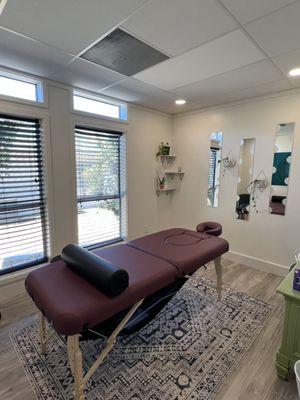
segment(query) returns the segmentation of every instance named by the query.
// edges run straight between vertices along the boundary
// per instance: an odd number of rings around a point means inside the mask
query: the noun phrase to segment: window
[[[0,115],[0,274],[2,274],[37,264],[47,260],[48,239],[46,217],[42,158],[43,148],[43,139],[39,120],[13,117]]]
[[[125,104],[111,101],[112,102],[93,96],[86,95],[80,92],[74,91],[73,94],[73,104],[74,110],[76,110],[98,115],[111,118],[118,119],[127,120],[127,108]]]
[[[121,239],[124,235],[126,207],[125,202],[125,140],[121,133],[105,131],[81,127],[75,127],[76,151],[77,189],[78,217],[78,228],[79,244],[88,247],[95,247],[100,244],[104,244]]]
[[[209,179],[208,183],[209,187],[208,197],[210,202],[210,204],[214,204],[217,200],[215,199],[219,181],[219,176],[220,172],[218,166],[220,158],[220,152],[218,149],[212,148],[210,150],[209,171]]]
[[[214,132],[211,136],[210,142],[209,165],[208,184],[207,205],[211,207],[218,207],[219,189],[220,173],[221,167],[220,160],[221,162],[222,144],[223,136],[222,132]]]
[[[0,94],[6,96],[14,97],[37,102],[43,102],[43,94],[42,85],[41,81],[36,80],[29,78],[24,77],[4,71],[0,71]]]

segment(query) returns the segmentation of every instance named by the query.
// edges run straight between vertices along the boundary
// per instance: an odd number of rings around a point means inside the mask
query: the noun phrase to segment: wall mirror
[[[223,133],[221,132],[213,132],[210,139],[209,164],[208,184],[207,201],[207,205],[210,207],[218,207],[219,202],[220,174],[221,169],[221,165],[220,161],[222,157],[222,153]]]
[[[295,123],[281,123],[277,125],[276,132],[273,162],[273,170],[271,182],[269,212],[276,215],[285,215],[287,202],[290,168],[292,157],[293,143]]]
[[[240,147],[240,151],[238,167],[238,183],[237,190],[236,211],[237,219],[244,220],[249,220],[249,213],[251,202],[251,186],[253,178],[253,166],[255,146],[255,138],[247,138],[241,140]]]

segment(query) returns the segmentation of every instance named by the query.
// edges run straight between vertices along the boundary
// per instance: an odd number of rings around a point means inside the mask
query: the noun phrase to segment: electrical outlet
[[[144,233],[148,233],[149,231],[149,226],[150,225],[146,224],[144,226]]]

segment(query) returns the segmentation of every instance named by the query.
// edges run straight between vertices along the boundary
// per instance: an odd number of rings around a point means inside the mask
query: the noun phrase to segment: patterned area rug
[[[224,290],[222,303],[216,301],[216,292],[213,281],[197,277],[189,280],[166,307],[160,312],[156,318],[141,331],[126,338],[120,338],[104,364],[100,366],[89,382],[86,392],[87,400],[196,400],[212,400],[228,374],[245,353],[259,333],[271,310],[271,306],[262,301],[250,297],[242,293],[230,289]],[[47,343],[48,353],[46,357],[39,355],[38,326],[36,322],[11,334],[12,341],[28,377],[39,400],[71,400],[73,378],[68,367],[66,346],[63,340],[56,335]],[[84,356],[84,369],[88,369],[100,352],[103,345],[103,339],[81,343]]]

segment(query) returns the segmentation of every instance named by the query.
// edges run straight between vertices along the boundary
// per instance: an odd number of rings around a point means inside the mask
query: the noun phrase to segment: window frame
[[[45,86],[44,81],[40,78],[25,74],[11,71],[4,68],[0,68],[0,77],[2,77],[10,79],[35,85],[36,89],[36,100],[31,100],[16,96],[5,95],[0,93],[0,100],[19,103],[24,104],[32,105],[40,107],[48,107],[46,84]]]
[[[53,248],[56,248],[54,230],[55,229],[53,183],[52,164],[51,151],[52,153],[50,122],[49,113],[45,110],[30,106],[25,104],[21,105],[15,104],[10,101],[8,102],[0,99],[0,105],[1,113],[13,117],[35,118],[40,120],[40,128],[44,136],[44,148],[43,169],[45,196],[45,207],[48,217],[48,258],[51,258],[53,254]],[[46,265],[47,262],[38,264],[34,266],[30,266],[23,268],[18,268],[15,270],[0,274],[0,281],[3,279],[9,279],[17,274],[26,274],[30,271],[42,265]]]
[[[77,243],[79,243],[78,214],[78,204],[79,204],[77,192],[77,170],[76,147],[76,128],[81,128],[95,131],[101,133],[105,132],[118,135],[120,137],[118,153],[119,155],[118,181],[119,187],[119,196],[117,197],[119,200],[120,213],[119,222],[119,237],[114,239],[109,240],[88,245],[80,245],[89,250],[92,250],[112,245],[124,241],[127,235],[127,219],[128,215],[127,204],[127,162],[125,165],[124,178],[124,182],[122,182],[122,174],[120,142],[123,138],[125,142],[125,159],[127,159],[126,133],[121,126],[111,126],[114,124],[108,124],[109,128],[102,124],[91,123],[89,120],[84,120],[78,119],[73,121],[73,132],[74,136],[73,145],[74,143],[73,152],[74,157],[73,161],[73,165],[75,165],[75,188],[74,192],[76,197],[75,206],[75,210]],[[125,200],[125,208],[122,204],[122,200]],[[122,184],[124,187],[124,192],[122,195]],[[120,121],[112,119],[119,123]]]
[[[40,124],[40,131],[43,136],[43,141],[44,143],[42,157],[42,165],[41,172],[43,176],[44,194],[44,209],[47,216],[45,225],[42,229],[48,229],[47,246],[47,253],[43,259],[36,260],[36,262],[30,262],[22,264],[22,265],[9,268],[2,270],[0,268],[0,278],[12,276],[16,273],[33,269],[41,265],[45,265],[51,256],[53,232],[52,220],[53,216],[53,202],[51,194],[52,190],[51,160],[50,155],[51,149],[48,147],[51,145],[49,135],[46,134],[49,132],[49,117],[48,113],[40,112],[39,110],[35,110],[28,108],[23,108],[18,106],[5,104],[0,101],[1,114],[8,116],[6,117],[25,119],[38,119]]]
[[[69,91],[71,97],[70,99],[71,113],[76,114],[88,116],[94,118],[101,119],[109,121],[116,122],[124,124],[128,124],[128,108],[127,103],[104,97],[96,95],[86,91],[77,89],[73,89]],[[111,105],[118,106],[119,108],[119,118],[115,118],[99,114],[86,111],[79,110],[74,108],[74,96],[76,96],[92,100]]]

